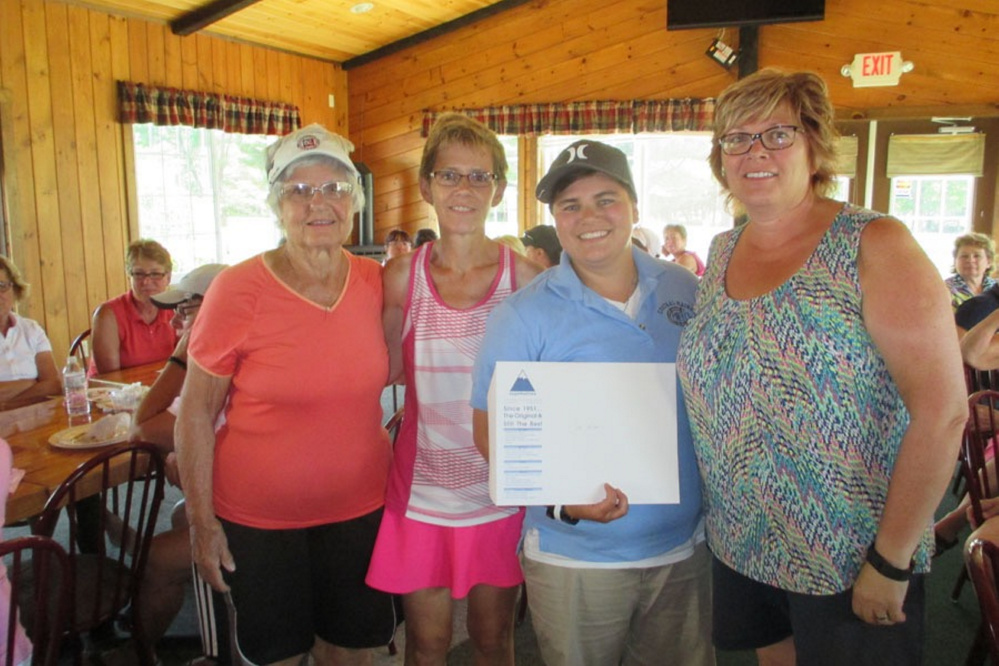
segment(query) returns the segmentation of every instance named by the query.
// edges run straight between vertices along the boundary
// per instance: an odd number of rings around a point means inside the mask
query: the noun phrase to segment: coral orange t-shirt
[[[388,360],[381,322],[382,299],[381,266],[372,260],[344,253],[350,264],[342,295],[329,309],[305,299],[278,279],[259,255],[223,271],[212,284],[192,330],[188,357],[212,375],[231,377],[224,424],[217,430],[213,474],[214,507],[219,518],[261,529],[301,528],[353,519],[382,507],[392,449],[382,424],[380,397],[388,374]]]

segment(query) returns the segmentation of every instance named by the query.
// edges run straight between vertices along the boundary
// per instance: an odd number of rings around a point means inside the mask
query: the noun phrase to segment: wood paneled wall
[[[116,79],[279,101],[299,105],[303,123],[320,122],[332,130],[346,133],[346,74],[335,64],[205,36],[177,37],[164,25],[110,15],[50,0],[0,0],[0,105],[4,176],[11,255],[32,286],[32,295],[18,310],[45,326],[60,363],[73,336],[89,327],[90,315],[97,304],[128,289],[123,265],[124,249],[135,234],[134,221],[128,219],[127,187],[130,176],[124,165],[124,127],[115,121]],[[328,95],[335,94],[336,108],[329,108]]]
[[[438,110],[508,104],[606,99],[713,97],[736,78],[736,71],[726,71],[703,54],[719,30],[666,31],[666,0],[621,0],[611,5],[602,0],[540,0],[348,72],[351,136],[358,148],[356,156],[374,171],[376,238],[379,242],[390,228],[401,227],[411,231],[428,224],[429,213],[418,192],[418,167],[422,140],[419,135],[423,108]],[[825,76],[835,103],[847,115],[866,116],[870,110],[891,114],[954,115],[952,109],[973,105],[977,113],[995,113],[999,99],[999,4],[992,0],[882,0],[874,5],[867,0],[827,0],[825,21],[764,27],[759,30],[759,65],[812,70]],[[855,88],[839,71],[857,53],[897,51],[916,66],[895,88]],[[724,32],[724,42],[738,47],[738,30]]]

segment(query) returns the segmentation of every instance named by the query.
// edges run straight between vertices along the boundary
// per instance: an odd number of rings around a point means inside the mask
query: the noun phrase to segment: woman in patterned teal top
[[[832,107],[824,82],[813,74],[763,70],[730,86],[717,100],[711,164],[714,174],[749,222],[715,238],[697,298],[696,314],[683,332],[678,362],[704,485],[708,541],[715,558],[714,641],[720,649],[756,649],[762,664],[919,664],[923,634],[922,590],[931,552],[933,513],[949,480],[965,416],[963,375],[948,297],[936,270],[900,221],[827,198],[834,180],[835,144]]]

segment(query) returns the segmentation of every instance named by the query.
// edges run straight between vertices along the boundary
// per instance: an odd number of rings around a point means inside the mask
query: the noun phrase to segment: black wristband
[[[572,518],[567,514],[563,505],[548,505],[546,511],[547,517],[554,520],[558,520],[567,524],[572,525],[578,524],[579,520],[578,518]]]
[[[169,356],[168,361],[173,363],[177,365],[181,368],[185,370],[187,369],[187,365],[185,361],[176,356]]]
[[[909,568],[905,570],[897,568],[886,560],[876,549],[874,544],[872,543],[867,552],[866,561],[879,573],[889,579],[901,582],[906,582],[910,579],[913,569],[913,564],[910,562]]]

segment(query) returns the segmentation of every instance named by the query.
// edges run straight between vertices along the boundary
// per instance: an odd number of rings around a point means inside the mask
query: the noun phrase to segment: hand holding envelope
[[[578,520],[589,520],[604,523],[608,523],[622,517],[628,513],[629,505],[627,495],[619,489],[615,488],[609,484],[605,483],[604,488],[606,492],[606,496],[604,500],[593,504],[564,506],[564,511],[572,518]]]

